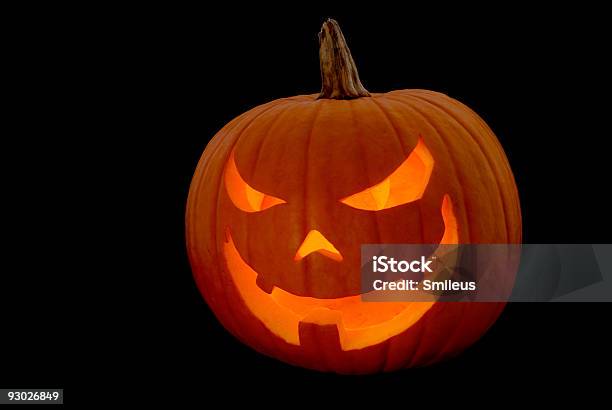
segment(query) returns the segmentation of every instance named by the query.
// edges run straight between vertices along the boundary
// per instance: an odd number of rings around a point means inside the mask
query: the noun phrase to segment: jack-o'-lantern
[[[198,165],[189,194],[186,223],[188,250],[196,284],[220,322],[240,340],[262,353],[305,368],[342,373],[369,373],[430,364],[461,352],[484,333],[503,310],[504,303],[365,302],[360,299],[360,245],[375,243],[519,243],[521,239],[520,210],[516,187],[507,159],[496,137],[480,117],[461,103],[440,93],[423,90],[403,90],[371,95],[362,85],[347,45],[336,21],[327,20],[319,33],[322,93],[280,99],[252,109],[227,124],[208,144]]]

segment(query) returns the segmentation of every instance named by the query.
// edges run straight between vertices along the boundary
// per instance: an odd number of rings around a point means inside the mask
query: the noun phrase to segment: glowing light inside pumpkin
[[[421,198],[428,184],[434,165],[434,161],[422,138],[420,138],[417,145],[404,162],[389,176],[379,183],[358,193],[352,195],[341,200],[342,203],[357,209],[376,211],[390,208],[412,202]]]
[[[401,333],[413,325],[432,307],[435,302],[379,302],[371,303],[363,302],[360,295],[334,299],[321,299],[297,296],[275,286],[270,294],[263,291],[256,283],[258,274],[244,261],[234,244],[229,227],[223,249],[227,267],[243,301],[252,313],[273,333],[288,343],[300,346],[300,323],[313,323],[319,325],[337,325],[340,347],[345,351],[359,349],[382,342]],[[451,244],[458,239],[457,223],[450,197],[445,195],[441,209],[445,230],[441,244]]]
[[[445,230],[442,238],[440,244],[458,244],[458,231],[457,220],[454,213],[453,208],[452,202],[449,195],[445,195],[443,199],[441,211],[443,220],[445,226]]]
[[[316,230],[311,230],[306,236],[303,242],[298,249],[294,258],[295,261],[299,261],[308,255],[314,252],[317,252],[334,260],[339,262],[343,260],[343,258],[339,251],[334,246],[334,245],[325,238],[323,234]]]
[[[234,160],[234,152],[232,152],[226,166],[224,176],[225,180],[225,184],[229,197],[236,207],[245,212],[257,212],[262,211],[276,205],[286,203],[286,201],[276,197],[268,195],[254,189],[246,183],[239,173]]]

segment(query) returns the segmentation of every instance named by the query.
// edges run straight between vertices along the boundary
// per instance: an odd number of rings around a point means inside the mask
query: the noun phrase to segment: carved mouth
[[[243,300],[252,313],[263,323],[266,328],[289,344],[300,346],[300,330],[304,325],[313,324],[321,326],[331,325],[336,327],[340,346],[345,351],[358,349],[377,344],[403,332],[414,324],[432,307],[435,302],[362,302],[362,295],[331,299],[322,299],[298,296],[274,286],[270,294],[265,292],[256,284],[258,273],[245,262],[235,246],[229,228],[223,250],[229,272]],[[458,242],[458,234],[457,223],[450,197],[445,195],[441,208],[445,229],[440,244],[454,244]]]

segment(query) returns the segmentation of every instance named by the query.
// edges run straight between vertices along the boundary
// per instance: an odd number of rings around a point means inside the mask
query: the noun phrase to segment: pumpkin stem
[[[317,99],[351,99],[370,96],[370,94],[364,87],[359,78],[355,63],[338,24],[334,19],[327,19],[323,24],[319,36],[319,43],[320,47],[319,52],[322,87],[321,92]]]

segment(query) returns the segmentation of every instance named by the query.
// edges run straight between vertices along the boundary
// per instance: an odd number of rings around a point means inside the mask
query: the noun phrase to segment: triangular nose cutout
[[[341,262],[343,258],[339,251],[317,230],[311,230],[306,236],[303,242],[298,249],[294,258],[295,261],[299,261],[308,255],[313,252],[317,252],[336,261]]]

